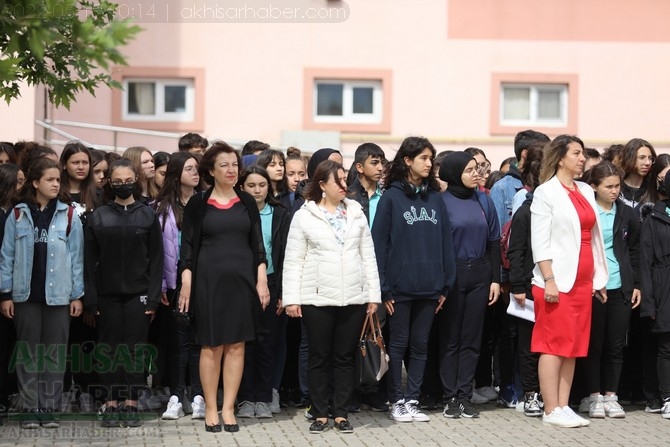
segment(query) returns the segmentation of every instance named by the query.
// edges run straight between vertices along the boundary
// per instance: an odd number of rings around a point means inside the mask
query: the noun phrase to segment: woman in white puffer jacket
[[[375,312],[380,299],[380,285],[373,243],[367,221],[360,204],[346,198],[345,173],[341,165],[328,159],[319,165],[305,195],[306,203],[294,215],[288,235],[283,274],[283,303],[290,317],[303,317],[309,342],[308,355],[309,375],[308,379],[315,421],[310,427],[310,433],[320,433],[328,428],[329,379],[332,373],[334,386],[333,395],[333,416],[336,428],[342,432],[352,432],[353,428],[347,418],[347,411],[354,389],[354,356],[356,344],[366,313]]]

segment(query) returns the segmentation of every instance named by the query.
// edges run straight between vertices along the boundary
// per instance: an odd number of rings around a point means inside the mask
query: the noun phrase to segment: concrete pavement
[[[543,426],[540,418],[529,418],[513,409],[501,409],[491,403],[477,406],[482,413],[479,419],[444,419],[439,411],[429,412],[432,421],[425,423],[394,423],[388,419],[388,413],[376,413],[364,411],[349,416],[355,430],[353,434],[340,434],[332,429],[321,435],[309,434],[309,422],[303,417],[303,411],[295,408],[283,409],[283,413],[272,419],[238,419],[241,431],[234,434],[224,433],[215,434],[204,432],[204,420],[194,421],[188,416],[177,421],[161,421],[159,413],[148,413],[143,427],[102,429],[97,421],[62,421],[60,429],[22,430],[18,422],[6,422],[0,429],[0,444],[27,446],[118,446],[125,445],[142,446],[189,447],[218,445],[233,446],[438,446],[533,446],[593,446],[603,447],[626,446],[666,446],[670,440],[670,420],[663,420],[659,414],[646,414],[642,407],[626,406],[627,418],[620,420],[593,420],[589,428],[563,429]]]

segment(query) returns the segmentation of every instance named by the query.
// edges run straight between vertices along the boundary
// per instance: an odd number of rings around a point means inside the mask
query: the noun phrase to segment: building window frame
[[[113,89],[112,108],[112,123],[116,126],[163,131],[204,131],[204,69],[196,68],[152,67],[115,67],[113,71],[113,78],[122,85],[122,89]],[[146,113],[133,113],[129,111],[130,83],[154,84],[154,94],[153,101],[145,102]],[[165,112],[165,87],[171,86],[185,87],[184,95],[185,107],[183,111]],[[136,110],[140,105],[135,105]]]
[[[491,97],[490,122],[490,134],[495,135],[514,135],[520,131],[530,128],[553,135],[566,133],[577,134],[578,88],[578,78],[577,74],[499,73],[492,74]],[[529,109],[528,118],[524,119],[504,118],[505,90],[512,88],[529,89],[528,102]],[[539,95],[543,92],[559,92],[560,118],[543,118],[539,116]]]
[[[343,132],[390,133],[391,129],[391,104],[392,78],[390,70],[367,69],[346,69],[306,68],[304,74],[303,128],[314,130],[335,130]],[[319,103],[319,87],[329,85],[342,85],[341,113],[327,114],[318,113]],[[372,98],[368,104],[372,106],[372,113],[359,113],[354,111],[354,92],[356,88],[372,89]]]

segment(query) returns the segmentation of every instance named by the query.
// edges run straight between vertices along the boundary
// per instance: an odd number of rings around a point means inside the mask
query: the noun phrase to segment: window
[[[555,85],[541,84],[535,85],[513,84],[503,84],[501,91],[501,113],[500,120],[503,125],[534,125],[564,127],[567,122],[567,85]]]
[[[194,79],[152,79],[140,78],[136,79],[130,78],[123,81],[124,92],[123,99],[123,119],[131,121],[193,121],[195,113]]]
[[[349,80],[345,81],[316,79],[314,83],[314,92],[313,117],[315,123],[364,123],[377,124],[382,121],[383,98],[381,81],[367,80]]]
[[[514,136],[517,132],[530,128],[552,135],[578,133],[578,75],[569,73],[492,73],[491,82],[491,103],[489,119],[490,134]]]

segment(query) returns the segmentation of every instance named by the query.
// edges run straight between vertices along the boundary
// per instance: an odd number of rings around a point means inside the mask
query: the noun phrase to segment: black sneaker
[[[106,428],[119,427],[120,425],[120,415],[117,406],[108,406],[102,414],[102,419],[101,426]]]
[[[650,413],[660,413],[662,407],[661,400],[657,398],[646,401],[648,402],[645,408],[645,412]]]
[[[368,395],[363,397],[362,404],[362,408],[364,408],[374,412],[384,412],[388,411],[389,407],[387,403],[382,401],[382,399],[375,395]]]
[[[419,398],[420,404],[420,408],[423,410],[435,410],[437,407],[437,401],[434,395],[432,394],[425,394]]]
[[[38,429],[40,426],[41,414],[41,410],[37,409],[31,409],[26,411],[20,415],[21,423],[21,427],[24,429]]]
[[[309,431],[313,434],[320,434],[329,429],[330,427],[328,423],[326,421],[325,423],[319,420],[315,420],[310,426]]]
[[[538,393],[526,393],[524,396],[524,412],[525,416],[532,417],[537,417],[542,416],[543,412],[540,402]]]
[[[123,427],[138,427],[142,426],[142,422],[140,420],[139,413],[137,407],[131,406],[126,406],[121,414],[119,423]]]
[[[459,418],[461,415],[461,411],[459,402],[454,398],[452,398],[447,401],[443,411],[443,416],[447,418]]]
[[[335,421],[334,426],[339,432],[344,433],[353,433],[353,427],[347,419],[345,419],[337,423]]]
[[[42,409],[40,418],[41,426],[45,428],[51,429],[60,428],[60,419],[58,414],[51,409]]]
[[[465,399],[459,403],[460,411],[460,416],[464,418],[479,418],[479,413],[470,402],[469,399]]]

